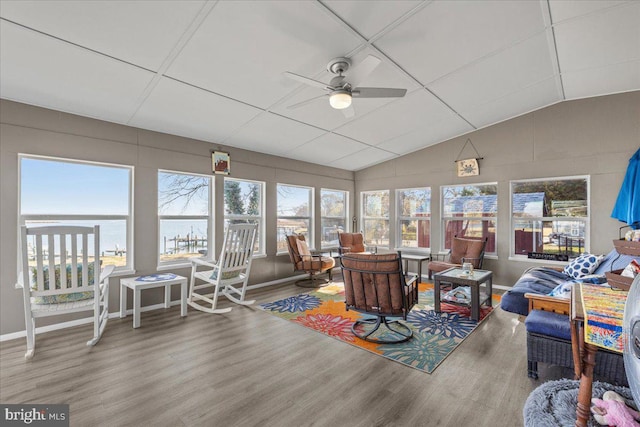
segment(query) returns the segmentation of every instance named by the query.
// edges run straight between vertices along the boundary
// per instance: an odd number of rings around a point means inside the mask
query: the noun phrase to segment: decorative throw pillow
[[[581,255],[569,263],[564,269],[564,273],[573,278],[578,279],[584,276],[592,274],[596,269],[604,257],[600,255],[596,255],[590,254],[585,252]]]
[[[235,278],[239,276],[241,272],[240,270],[235,270],[237,271],[227,271],[223,273],[221,279],[223,280],[227,280],[233,278]],[[216,280],[218,277],[219,268],[220,267],[216,266],[213,271],[211,276],[209,277],[213,280]]]
[[[34,297],[34,304],[56,304],[83,300],[93,298],[93,291],[78,292],[55,295],[51,295]],[[61,289],[61,268],[59,264],[56,264],[54,274],[55,289]],[[52,285],[49,280],[49,266],[43,266],[43,279],[45,290],[50,290]],[[37,288],[37,269],[35,266],[31,268],[31,289],[35,291]],[[94,279],[94,263],[88,264],[88,286],[93,285]],[[82,287],[82,264],[77,264],[78,287]],[[67,264],[65,270],[67,278],[67,283],[71,283],[71,278],[72,268],[71,264]]]
[[[301,257],[307,256],[311,256],[311,253],[306,241],[299,239],[296,240],[297,244],[298,252]]]

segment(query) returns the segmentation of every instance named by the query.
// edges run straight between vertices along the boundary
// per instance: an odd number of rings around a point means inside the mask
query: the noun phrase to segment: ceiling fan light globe
[[[331,106],[335,109],[343,109],[347,108],[351,105],[352,99],[351,95],[345,91],[336,91],[330,95],[329,101]]]

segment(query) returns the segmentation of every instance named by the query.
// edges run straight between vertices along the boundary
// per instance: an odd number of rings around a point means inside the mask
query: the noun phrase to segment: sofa
[[[569,313],[569,300],[548,296],[557,287],[579,282],[563,272],[561,267],[535,267],[526,271],[518,280],[512,289],[503,294],[500,309],[525,316],[525,326],[527,333],[527,345],[528,377],[538,379],[537,364],[541,362],[568,368],[573,368]],[[628,385],[622,355],[602,350],[596,353],[595,374],[616,384]],[[625,267],[633,259],[639,260],[637,256],[619,255],[615,249],[604,257],[600,264],[588,281],[597,282],[608,272]]]

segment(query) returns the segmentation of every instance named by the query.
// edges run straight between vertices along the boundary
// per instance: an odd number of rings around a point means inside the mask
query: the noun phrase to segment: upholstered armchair
[[[339,254],[342,255],[348,253],[360,253],[364,252],[377,253],[377,247],[373,246],[365,245],[364,238],[362,233],[347,233],[343,232],[338,234],[339,242]]]
[[[374,318],[365,318],[357,320],[352,326],[351,330],[354,335],[364,340],[377,343],[397,343],[409,340],[413,334],[412,330],[405,324],[400,322],[400,318],[406,320],[409,312],[418,301],[418,290],[416,276],[405,277],[402,268],[401,256],[397,253],[381,254],[359,253],[349,253],[340,257],[344,281],[346,309],[356,311],[375,316]],[[380,329],[383,324],[386,328]]]
[[[297,281],[296,285],[303,287],[319,287],[324,286],[332,280],[332,270],[335,265],[335,260],[331,257],[326,256],[316,253],[311,253],[306,242],[304,235],[293,234],[286,236],[290,258],[294,268],[294,272],[299,271],[303,271],[309,274],[309,278]],[[328,280],[317,279],[317,275],[324,272],[328,272]]]
[[[448,260],[432,260],[428,265],[428,278],[432,279],[432,272],[438,273],[453,267],[461,267],[463,263],[468,262],[472,263],[474,268],[478,269],[482,268],[485,251],[485,247],[488,239],[462,238],[454,236],[451,249],[448,255]]]

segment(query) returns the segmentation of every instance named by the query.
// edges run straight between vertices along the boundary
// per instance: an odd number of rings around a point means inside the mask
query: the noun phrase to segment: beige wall
[[[611,240],[617,236],[619,223],[609,217],[630,157],[640,145],[640,92],[629,93],[561,103],[354,173],[174,136],[137,129],[3,100],[0,101],[0,335],[24,329],[21,293],[13,288],[16,277],[16,264],[18,180],[18,153],[32,154],[131,165],[135,167],[134,210],[135,267],[138,275],[156,271],[157,236],[157,169],[165,169],[210,174],[210,150],[215,149],[230,151],[232,159],[232,177],[266,181],[266,237],[267,257],[254,262],[251,283],[258,283],[292,275],[292,269],[287,256],[275,256],[276,205],[276,183],[289,183],[316,187],[316,218],[319,218],[319,189],[323,187],[350,191],[351,213],[359,191],[391,189],[391,206],[395,206],[395,189],[422,186],[432,187],[432,249],[437,250],[440,239],[439,218],[439,193],[441,185],[468,183],[498,182],[499,195],[498,238],[498,259],[489,259],[485,266],[496,273],[496,284],[511,285],[532,262],[509,261],[509,180],[518,179],[590,175],[591,191],[591,252],[604,253],[611,249]],[[480,176],[472,178],[456,178],[453,162],[468,137],[482,155]],[[222,218],[222,179],[216,181],[216,218]],[[111,312],[117,309],[119,289],[115,278],[111,283]],[[161,301],[162,292],[146,294],[143,305]],[[216,243],[221,244],[223,224],[216,220]],[[316,220],[315,235],[320,236],[320,223]],[[391,209],[391,224],[395,219],[395,209]],[[393,226],[391,239],[395,239]]]
[[[143,130],[3,100],[0,104],[0,335],[24,330],[22,293],[14,288],[17,267],[18,181],[18,153],[30,154],[129,165],[134,166],[134,255],[136,274],[148,274],[157,271],[157,170],[164,169],[207,174],[211,173],[210,151],[219,149],[230,152],[232,164],[232,177],[257,180],[266,182],[266,257],[254,260],[250,283],[260,283],[293,275],[293,270],[288,255],[276,255],[276,182],[315,187],[315,235],[320,237],[320,188],[354,191],[354,173],[350,172],[185,138]],[[215,218],[223,219],[223,179],[215,179]],[[110,299],[110,312],[118,310],[119,282],[117,278],[111,280]],[[143,293],[143,305],[161,302],[163,292],[152,290]],[[221,246],[223,235],[223,222],[219,220],[215,222],[216,248]],[[99,204],[99,194],[92,194],[90,189],[86,189],[86,197],[95,197]],[[188,275],[188,269],[177,269],[176,274]],[[43,319],[38,325],[45,325],[49,319]],[[82,191],[82,183],[78,183],[78,189]]]
[[[560,103],[421,150],[402,157],[356,172],[356,191],[390,189],[391,206],[395,206],[394,189],[430,186],[432,191],[432,250],[438,250],[441,238],[440,223],[440,185],[498,182],[498,228],[497,243],[498,259],[488,259],[484,267],[494,271],[496,284],[511,286],[525,269],[536,264],[530,262],[509,260],[510,243],[509,180],[584,175],[590,175],[591,201],[590,232],[591,240],[590,250],[595,253],[608,253],[612,247],[612,239],[617,237],[620,223],[610,217],[630,157],[640,146],[640,92],[629,93]],[[458,178],[453,163],[468,137],[484,159],[480,161],[480,175],[476,177]],[[473,148],[467,147],[462,158],[474,157]],[[391,209],[390,224],[394,223],[395,209]],[[391,242],[396,237],[392,226]]]

